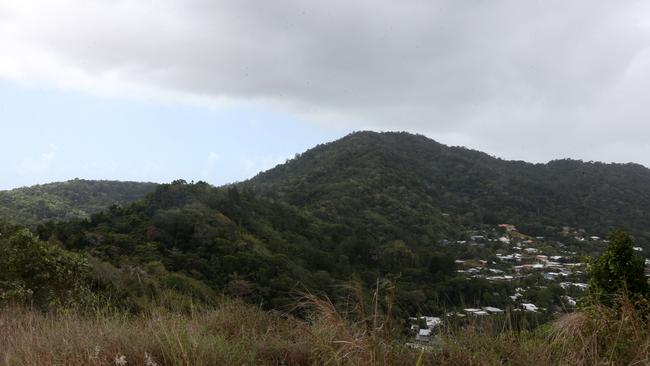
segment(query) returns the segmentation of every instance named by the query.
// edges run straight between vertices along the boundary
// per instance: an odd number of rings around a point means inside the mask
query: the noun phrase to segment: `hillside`
[[[434,245],[408,248],[402,241],[355,241],[356,233],[363,230],[350,224],[331,223],[315,217],[308,212],[282,202],[256,197],[252,191],[233,188],[216,188],[202,182],[190,185],[181,181],[159,186],[154,193],[131,205],[92,215],[89,220],[45,225],[39,229],[40,237],[51,242],[60,242],[68,249],[85,252],[94,257],[122,268],[137,266],[145,268],[160,266],[166,270],[190,276],[215,289],[273,308],[291,305],[302,291],[325,292],[335,297],[343,284],[355,278],[370,286],[380,276],[403,273],[398,296],[406,295],[410,288],[431,292],[431,300],[441,295],[451,299],[465,290],[453,286],[467,288],[467,296],[474,297],[474,289],[463,283],[452,284],[444,288],[438,286],[455,275],[453,260],[439,252]],[[417,306],[406,300],[405,306]]]
[[[639,245],[647,244],[645,205],[650,202],[650,173],[639,165],[613,165],[565,160],[544,164],[504,161],[476,151],[442,145],[424,137],[403,133],[381,133],[361,132],[310,150],[294,159],[239,185],[218,188],[202,182],[191,184],[181,181],[161,186],[138,202],[92,215],[88,221],[53,224],[42,227],[38,233],[43,240],[62,243],[67,249],[80,250],[120,268],[156,266],[197,279],[212,288],[273,308],[289,305],[301,291],[325,292],[338,297],[340,288],[353,278],[369,288],[379,278],[399,278],[396,309],[403,314],[460,305],[465,302],[506,306],[516,284],[489,280],[458,274],[454,259],[497,260],[496,253],[511,254],[511,245],[493,242],[485,247],[441,244],[441,240],[466,240],[469,230],[482,230],[496,241],[495,224],[507,222],[517,225],[524,234],[558,235],[564,226],[583,228],[590,234],[603,235],[617,225],[637,235]],[[573,249],[583,254],[598,253],[603,247],[596,243],[567,242],[571,249],[561,249],[551,240],[536,249],[553,256]],[[529,298],[550,304],[560,295],[556,294],[529,294]],[[526,286],[547,286],[539,273]],[[509,265],[493,270],[512,270]]]
[[[388,236],[395,234],[407,242],[422,243],[453,233],[453,225],[445,225],[451,220],[457,220],[465,226],[473,227],[483,224],[511,223],[531,234],[554,235],[567,226],[585,230],[591,234],[603,236],[612,228],[621,227],[634,234],[642,245],[650,244],[650,215],[645,211],[650,205],[650,170],[638,164],[609,164],[571,160],[560,160],[542,164],[502,160],[474,150],[443,145],[423,136],[404,133],[359,132],[309,150],[295,159],[259,175],[242,184],[261,193],[307,209],[318,217],[334,222],[358,222],[376,235]],[[443,218],[442,213],[449,214],[451,218]]]
[[[102,211],[114,204],[125,204],[141,199],[156,188],[156,184],[150,183],[86,180],[75,179],[67,181],[14,189],[0,192],[0,221],[5,221],[32,226],[49,220],[64,221],[76,218],[87,218],[90,214]]]

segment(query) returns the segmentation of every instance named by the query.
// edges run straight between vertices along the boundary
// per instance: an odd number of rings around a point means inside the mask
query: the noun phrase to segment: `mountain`
[[[424,243],[454,233],[454,217],[467,228],[484,224],[511,223],[531,234],[554,235],[566,226],[583,229],[592,234],[603,236],[613,228],[623,228],[634,234],[643,245],[650,243],[650,170],[639,164],[609,164],[565,159],[539,164],[504,160],[461,147],[449,147],[422,136],[405,133],[357,132],[333,142],[315,147],[290,161],[258,175],[243,185],[263,194],[309,210],[317,217],[334,222],[359,224],[377,238],[396,237],[412,243]]]
[[[0,191],[0,221],[6,221],[31,226],[50,220],[63,221],[78,218],[87,218],[90,214],[102,211],[114,204],[126,204],[141,199],[156,188],[156,184],[148,183],[74,179],[69,181],[38,185],[10,190]]]
[[[166,286],[189,291],[194,286],[179,278],[191,277],[212,288],[274,309],[291,305],[299,292],[322,292],[339,299],[351,280],[373,289],[378,278],[397,280],[396,311],[411,315],[423,309],[430,311],[464,303],[505,305],[516,286],[534,286],[538,277],[525,277],[521,283],[491,281],[458,273],[454,259],[496,259],[496,252],[508,253],[512,246],[498,242],[494,224],[505,222],[519,226],[522,233],[558,236],[564,226],[583,228],[590,234],[603,234],[617,225],[635,234],[641,246],[647,243],[645,207],[650,201],[650,172],[640,165],[589,163],[567,160],[538,164],[501,160],[477,151],[443,145],[422,136],[400,133],[360,132],[312,149],[290,161],[240,184],[216,188],[202,181],[191,185],[181,181],[157,186],[154,192],[131,204],[90,215],[90,219],[40,225],[37,235],[50,243],[59,243],[68,250],[81,252],[122,269],[143,268],[142,278],[168,272],[184,275],[168,281]],[[494,239],[487,245],[445,245],[445,240],[464,240],[475,230],[487,232]],[[562,237],[570,248],[561,249],[578,259],[573,250],[585,255],[588,250],[572,238]],[[554,240],[537,243],[548,253],[558,253]],[[549,302],[554,293],[528,299]]]

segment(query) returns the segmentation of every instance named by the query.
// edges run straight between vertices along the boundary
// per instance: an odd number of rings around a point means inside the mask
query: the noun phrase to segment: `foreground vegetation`
[[[321,296],[307,294],[294,307],[283,312],[267,311],[243,301],[208,292],[196,297],[199,286],[190,291],[184,286],[193,283],[168,273],[160,274],[157,280],[139,278],[135,287],[128,279],[113,283],[127,298],[108,299],[106,289],[85,287],[83,281],[73,281],[73,272],[96,270],[103,264],[86,262],[83,258],[38,240],[25,229],[16,229],[10,240],[4,241],[2,258],[18,258],[5,261],[0,283],[5,306],[0,308],[0,361],[5,365],[369,365],[642,365],[650,363],[650,329],[647,285],[629,236],[622,232],[613,232],[611,245],[592,265],[591,295],[585,298],[579,311],[563,315],[550,322],[523,327],[516,323],[516,314],[484,319],[474,318],[461,324],[449,322],[438,328],[434,343],[410,343],[401,323],[393,317],[395,284],[392,280],[376,287],[370,299],[360,286],[348,288],[349,298],[335,304]],[[40,268],[36,273],[25,267]],[[164,287],[169,280],[176,285]]]
[[[436,345],[421,349],[406,347],[403,340],[386,331],[389,321],[384,317],[377,323],[353,320],[326,301],[311,299],[310,316],[303,320],[264,311],[236,300],[224,299],[212,309],[196,309],[190,312],[175,312],[155,307],[137,315],[107,311],[97,311],[83,315],[68,312],[46,313],[22,307],[5,307],[0,310],[0,363],[5,365],[297,365],[647,365],[650,361],[650,326],[631,303],[623,302],[618,312],[603,306],[596,306],[584,311],[565,315],[554,322],[531,331],[515,331],[502,322],[491,321],[473,324],[456,330],[448,329],[441,332]]]

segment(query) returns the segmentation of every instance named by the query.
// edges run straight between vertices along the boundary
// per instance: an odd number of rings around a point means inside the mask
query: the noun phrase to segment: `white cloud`
[[[219,105],[226,103],[261,103],[321,124],[361,128],[411,130],[448,142],[461,143],[513,158],[539,160],[568,155],[590,159],[615,160],[640,160],[650,164],[650,148],[644,137],[650,134],[648,95],[650,91],[650,4],[636,1],[603,2],[554,0],[541,2],[513,0],[481,1],[426,0],[405,2],[379,0],[291,2],[180,0],[135,1],[115,0],[75,1],[0,0],[0,77],[38,85],[46,84],[104,95]]]

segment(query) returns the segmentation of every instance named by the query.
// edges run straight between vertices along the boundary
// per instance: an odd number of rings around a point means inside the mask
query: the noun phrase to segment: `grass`
[[[597,303],[581,311],[563,315],[551,323],[538,327],[531,331],[514,331],[494,322],[470,325],[455,331],[449,331],[442,335],[443,345],[434,358],[435,364],[446,365],[558,365],[650,365],[650,324],[628,299],[622,299],[617,311]]]
[[[116,365],[123,361],[128,365],[310,365],[310,347],[305,336],[307,330],[303,323],[260,311],[254,307],[235,301],[227,300],[214,309],[188,314],[172,313],[159,308],[136,316],[117,313],[98,312],[90,316],[79,316],[71,313],[47,314],[21,308],[11,307],[0,310],[0,361],[4,365]]]
[[[565,315],[553,322],[528,331],[518,331],[508,327],[508,321],[480,321],[458,328],[444,328],[438,336],[438,345],[425,351],[406,347],[387,310],[378,306],[376,295],[371,304],[364,304],[361,297],[343,312],[326,299],[308,295],[299,305],[307,317],[301,320],[281,314],[266,312],[236,300],[224,299],[212,308],[185,312],[175,312],[159,308],[153,308],[138,315],[106,311],[97,311],[83,316],[71,312],[45,313],[20,307],[0,308],[0,364],[5,365],[344,365],[629,365],[650,365],[650,325],[629,301],[623,301],[617,311],[596,304],[583,311]]]

